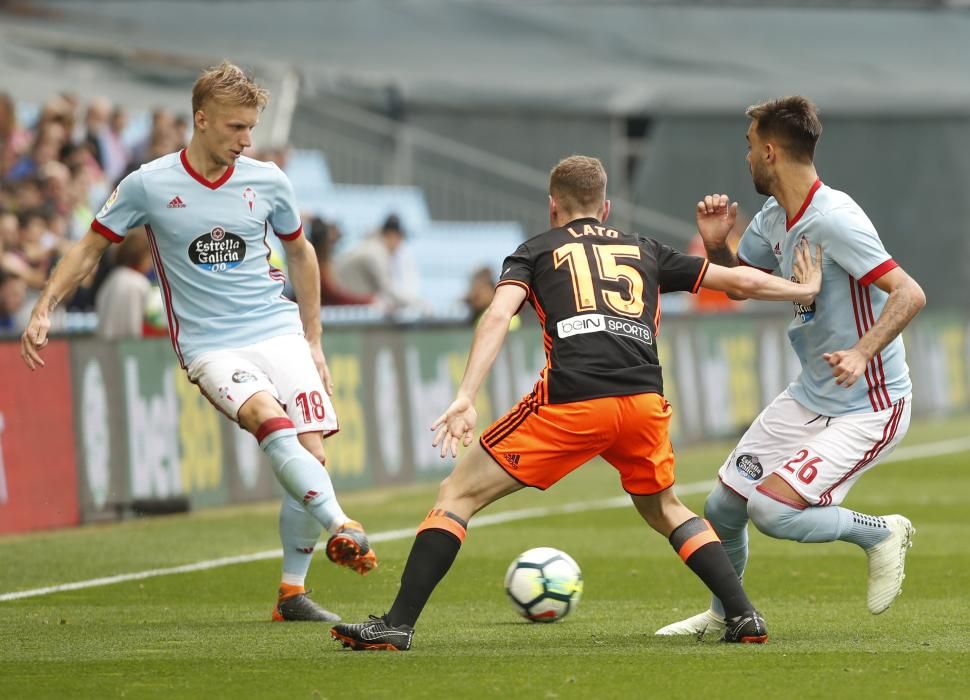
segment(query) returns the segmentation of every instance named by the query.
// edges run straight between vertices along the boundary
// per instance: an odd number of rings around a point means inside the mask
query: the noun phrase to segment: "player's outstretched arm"
[[[54,270],[44,290],[34,306],[27,326],[21,338],[21,355],[28,367],[32,370],[45,365],[39,352],[46,346],[51,323],[49,315],[66,296],[70,295],[93,270],[111,242],[90,228],[86,235],[69,249]]]
[[[791,301],[807,306],[811,305],[821,288],[822,276],[822,246],[816,246],[816,256],[812,259],[807,242],[803,239],[797,248],[793,268],[794,276],[802,281],[794,282],[745,266],[730,268],[711,263],[700,285],[706,288],[725,292],[735,298],[748,298],[772,301]]]
[[[463,377],[455,399],[445,412],[431,426],[431,431],[437,431],[432,443],[434,447],[440,446],[440,454],[444,458],[449,450],[456,457],[459,441],[466,447],[471,444],[477,413],[474,408],[474,400],[481,385],[495,360],[508,332],[510,321],[525,300],[527,292],[520,286],[507,284],[498,287],[491,303],[482,315],[475,332]]]
[[[886,304],[873,326],[862,336],[853,348],[822,354],[832,368],[832,373],[838,384],[850,387],[863,375],[869,362],[903,331],[907,325],[926,304],[926,297],[920,285],[901,268],[897,266],[872,283],[889,294]]]

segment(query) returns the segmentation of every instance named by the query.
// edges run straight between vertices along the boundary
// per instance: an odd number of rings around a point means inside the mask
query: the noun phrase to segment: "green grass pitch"
[[[746,588],[769,622],[770,640],[766,646],[727,646],[712,640],[653,637],[655,628],[704,609],[707,593],[660,536],[649,530],[630,507],[545,516],[472,529],[453,570],[436,592],[417,628],[413,649],[406,654],[351,653],[329,638],[327,625],[269,623],[280,561],[268,560],[4,602],[0,602],[0,698],[479,698],[857,698],[969,697],[970,690],[970,451],[882,464],[858,482],[845,505],[873,513],[904,512],[917,528],[902,596],[886,614],[873,618],[865,608],[865,556],[845,543],[811,545],[769,540],[753,530]],[[278,548],[275,503],[0,539],[0,593]],[[560,623],[539,626],[519,620],[503,595],[502,580],[507,564],[524,549],[544,545],[561,548],[580,562],[586,582],[580,608]],[[380,543],[381,568],[364,579],[317,556],[308,581],[318,601],[353,622],[384,611],[392,600],[411,540],[407,538]],[[375,532],[416,526],[433,502],[434,486],[342,495],[343,506]],[[529,489],[495,505],[485,513],[579,502],[622,495],[614,471],[595,461],[544,494]],[[678,482],[685,485],[711,479],[729,444],[679,450]],[[967,436],[966,416],[914,425],[903,447]],[[703,491],[683,498],[694,510],[702,509]]]

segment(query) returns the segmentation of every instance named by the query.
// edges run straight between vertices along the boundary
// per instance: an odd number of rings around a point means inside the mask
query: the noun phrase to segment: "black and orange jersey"
[[[660,321],[660,293],[678,291],[696,292],[708,267],[707,259],[686,255],[647,237],[625,233],[591,218],[583,218],[530,238],[505,260],[498,285],[513,284],[524,287],[542,325],[547,364],[534,392],[537,403],[565,403],[601,397],[664,391],[655,337]]]

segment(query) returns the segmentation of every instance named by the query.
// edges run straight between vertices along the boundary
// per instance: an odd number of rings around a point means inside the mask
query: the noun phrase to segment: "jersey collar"
[[[214,181],[208,180],[195,170],[190,164],[187,157],[186,149],[183,148],[180,152],[180,159],[183,166],[186,171],[190,176],[201,184],[212,190],[216,190],[226,182],[230,178],[234,171],[234,165],[231,164],[226,170],[221,177]]]
[[[799,221],[810,204],[816,192],[823,184],[819,178],[816,178],[805,199],[795,216],[790,220],[786,220],[786,232],[791,230],[792,227]]]

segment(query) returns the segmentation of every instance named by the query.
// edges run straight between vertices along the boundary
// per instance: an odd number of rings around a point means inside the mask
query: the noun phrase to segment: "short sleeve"
[[[270,224],[278,238],[286,241],[295,240],[302,232],[302,225],[292,184],[286,175],[281,171],[277,169],[278,177],[278,185],[269,219]]]
[[[821,223],[820,240],[824,253],[863,285],[868,285],[892,269],[898,266],[886,250],[872,223],[861,209],[853,208],[841,208],[828,213]]]
[[[108,198],[92,222],[91,228],[114,243],[122,241],[128,230],[146,224],[148,220],[145,193],[141,171],[137,169],[123,179]]]
[[[502,271],[497,286],[508,284],[514,284],[523,287],[528,291],[532,288],[533,262],[527,246],[524,242],[510,255],[503,262]]]
[[[737,252],[737,257],[742,264],[759,269],[767,273],[773,273],[778,267],[778,259],[774,253],[770,244],[762,231],[764,216],[763,208],[751,221],[741,238]]]
[[[684,291],[696,293],[699,288],[708,267],[708,260],[702,257],[684,254],[670,247],[656,242],[657,250],[658,276],[659,289],[661,293]]]

